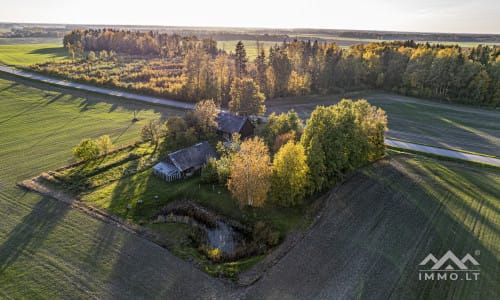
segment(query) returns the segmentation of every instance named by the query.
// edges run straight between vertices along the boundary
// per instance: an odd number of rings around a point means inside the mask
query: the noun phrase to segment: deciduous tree
[[[233,196],[237,199],[241,206],[245,206],[261,207],[264,205],[270,185],[269,178],[271,172],[269,151],[263,140],[257,137],[244,141],[241,145],[240,150],[234,156],[232,160],[231,176],[228,182],[228,187]]]
[[[232,112],[238,113],[242,115],[263,115],[265,111],[265,96],[261,93],[259,88],[257,84],[250,78],[236,78],[232,83],[230,92],[231,100],[229,103],[229,110]]]
[[[110,135],[103,135],[96,140],[96,143],[100,151],[100,153],[105,154],[106,154],[112,150],[113,146],[112,142],[109,136]]]
[[[282,147],[281,147],[274,157],[272,168],[272,173],[270,179],[271,185],[270,194],[271,200],[282,206],[293,206],[302,202],[306,193],[306,189],[308,182],[308,176],[309,168],[307,164],[307,160],[304,148],[301,144],[297,144],[293,141],[290,141]]]
[[[151,120],[146,124],[144,125],[141,132],[141,136],[144,141],[150,141],[153,146],[157,147],[159,143],[159,141],[164,132],[163,124],[162,124],[160,120]]]
[[[74,148],[73,149],[73,153],[75,157],[79,160],[84,161],[86,161],[97,158],[99,155],[99,148],[96,142],[89,138],[88,138],[81,140],[81,142]]]

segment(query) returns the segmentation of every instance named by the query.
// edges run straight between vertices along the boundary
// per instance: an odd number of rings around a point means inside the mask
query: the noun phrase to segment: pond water
[[[211,229],[212,228],[206,228],[208,244],[211,248],[216,248],[220,249],[223,253],[227,254],[231,254],[235,249],[238,239],[238,235],[231,226],[221,221],[217,221],[215,227]]]

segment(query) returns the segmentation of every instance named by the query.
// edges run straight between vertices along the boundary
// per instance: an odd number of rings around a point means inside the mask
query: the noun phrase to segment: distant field
[[[495,110],[482,109],[464,106],[453,105],[390,94],[376,93],[355,93],[345,97],[354,99],[365,98],[371,103],[384,109],[388,115],[388,124],[390,131],[385,135],[388,137],[434,146],[475,152],[500,157],[500,112]],[[268,104],[267,113],[287,111],[293,107],[305,121],[317,105],[328,105],[336,103],[342,97],[338,96],[306,96],[271,100]]]
[[[48,61],[54,61],[56,62],[68,59],[67,52],[60,43],[29,44],[0,44],[0,62],[8,65],[27,66],[37,63],[40,63]]]
[[[291,38],[297,37],[300,38],[312,39],[310,40],[318,39],[322,39],[334,42],[336,42],[338,45],[347,47],[348,46],[358,44],[364,44],[382,42],[390,42],[396,40],[388,39],[364,39],[358,38],[340,37],[332,35],[324,34],[315,34],[311,35],[305,34],[290,35]],[[475,47],[479,45],[485,45],[490,46],[499,45],[498,43],[482,42],[465,42],[443,41],[436,41],[431,40],[427,41],[415,41],[418,43],[424,43],[448,45],[458,45],[461,47],[468,48]]]
[[[258,54],[257,47],[257,41],[253,40],[242,40],[245,47],[245,49],[250,60],[252,60],[256,58]],[[236,45],[238,42],[238,40],[233,40],[231,41],[218,41],[217,44],[220,49],[224,50],[228,53],[233,52],[234,54]],[[277,42],[263,41],[259,41],[260,47],[263,47],[267,55],[269,48],[275,45],[280,45],[282,41]]]
[[[62,44],[62,38],[48,38],[30,37],[28,38],[0,38],[0,45],[7,44],[58,44],[60,47]]]

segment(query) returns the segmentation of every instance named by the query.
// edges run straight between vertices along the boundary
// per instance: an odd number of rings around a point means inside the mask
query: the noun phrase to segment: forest
[[[74,30],[64,37],[64,45],[69,51],[71,62],[41,64],[34,67],[38,71],[67,77],[84,82],[107,85],[154,95],[163,96],[186,101],[197,101],[201,99],[212,99],[225,106],[231,99],[231,95],[241,94],[241,91],[231,90],[243,85],[234,83],[236,79],[252,80],[256,88],[255,92],[263,94],[266,99],[291,96],[302,96],[316,94],[334,94],[360,90],[377,89],[418,97],[436,99],[447,102],[496,107],[500,106],[500,46],[478,46],[473,48],[406,41],[382,42],[341,48],[334,43],[303,40],[284,41],[267,49],[258,49],[259,54],[253,61],[249,60],[243,43],[238,43],[234,52],[227,53],[219,49],[215,40],[210,38],[200,40],[194,36],[182,36],[175,34],[102,29],[104,30]],[[141,63],[136,63],[138,59],[146,60]]]

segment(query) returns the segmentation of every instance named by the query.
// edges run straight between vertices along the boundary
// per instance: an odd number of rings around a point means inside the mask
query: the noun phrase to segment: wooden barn
[[[239,133],[242,139],[252,136],[255,128],[248,117],[241,116],[237,115],[227,112],[221,111],[217,117],[216,121],[218,125],[218,131],[224,139],[230,140],[233,133]]]

